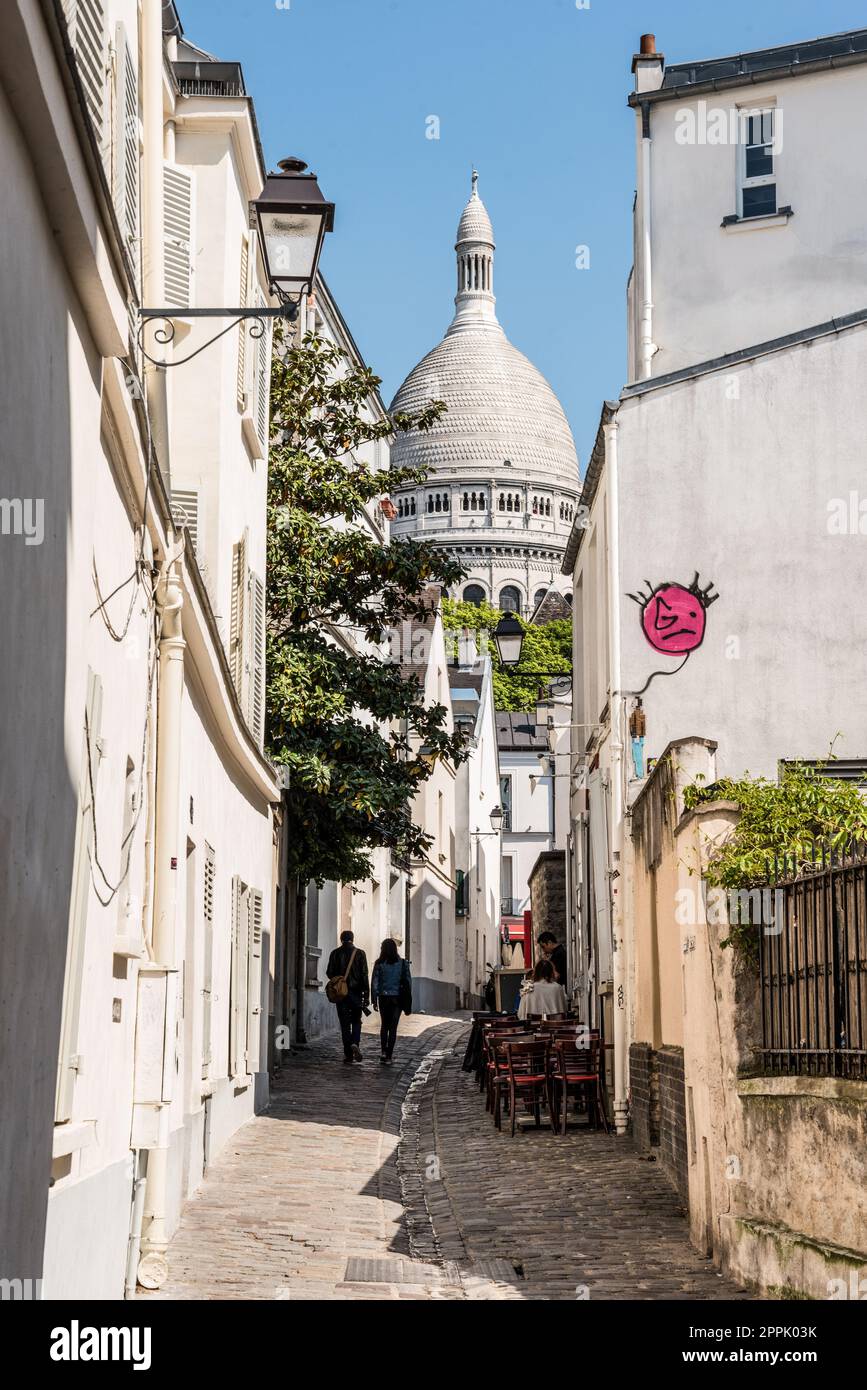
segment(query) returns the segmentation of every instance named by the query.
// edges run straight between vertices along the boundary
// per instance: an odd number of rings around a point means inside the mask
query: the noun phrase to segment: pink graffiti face
[[[692,651],[700,645],[704,636],[706,621],[706,612],[699,595],[679,584],[667,584],[655,590],[644,606],[641,617],[642,627],[646,638],[652,647],[659,652],[682,654]]]
[[[701,645],[705,632],[707,608],[718,598],[711,583],[703,588],[699,585],[699,577],[697,572],[690,586],[666,582],[654,588],[645,580],[647,592],[628,595],[640,605],[642,630],[649,644],[658,652],[679,655],[688,654]]]

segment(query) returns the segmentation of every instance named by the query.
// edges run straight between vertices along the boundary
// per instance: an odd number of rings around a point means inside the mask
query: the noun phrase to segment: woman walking
[[[380,1039],[381,1043],[381,1065],[390,1065],[396,1040],[399,1019],[401,1012],[411,1013],[411,979],[408,961],[400,957],[394,939],[388,938],[382,942],[380,955],[374,966],[371,984],[371,993],[373,1008],[379,1011],[381,1019]]]

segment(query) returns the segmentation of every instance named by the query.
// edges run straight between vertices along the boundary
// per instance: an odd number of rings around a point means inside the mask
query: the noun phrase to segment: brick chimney
[[[634,55],[632,62],[632,71],[635,76],[635,90],[639,93],[658,90],[663,85],[665,55],[657,52],[655,34],[643,34],[640,39],[639,52]]]

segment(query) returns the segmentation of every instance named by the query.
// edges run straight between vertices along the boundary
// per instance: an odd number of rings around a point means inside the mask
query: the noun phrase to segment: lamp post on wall
[[[251,222],[257,233],[270,292],[280,301],[278,306],[196,308],[184,306],[140,309],[138,342],[143,355],[156,366],[166,368],[181,365],[191,360],[246,319],[254,320],[249,330],[251,338],[262,338],[267,319],[280,318],[293,322],[297,320],[303,295],[312,291],[325,234],[333,229],[335,205],[324,199],[316,178],[301,159],[287,158],[279,162],[278,171],[268,173],[261,195],[250,203]],[[231,323],[185,358],[173,361],[157,360],[144,349],[144,336],[147,325],[157,319],[166,325],[153,331],[154,340],[163,347],[175,337],[174,319],[231,318]]]
[[[522,624],[514,614],[507,612],[502,615],[493,633],[494,640],[501,667],[505,669],[514,668],[520,663],[525,635],[525,630]],[[548,671],[520,671],[522,676],[552,680],[563,680],[571,686],[572,676],[570,672]]]

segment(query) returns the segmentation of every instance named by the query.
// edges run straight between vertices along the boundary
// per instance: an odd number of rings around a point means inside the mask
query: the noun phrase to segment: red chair
[[[558,1116],[558,1132],[567,1133],[568,1094],[586,1097],[589,1123],[591,1108],[595,1113],[594,1127],[598,1127],[600,1119],[607,1135],[609,1131],[604,1102],[600,1069],[600,1041],[592,1038],[588,1048],[579,1047],[572,1041],[558,1036],[553,1042],[554,1056],[552,1082]]]
[[[541,1122],[541,1103],[543,1099],[547,1102],[552,1129],[557,1132],[553,1100],[552,1079],[550,1060],[550,1043],[546,1040],[537,1039],[530,1041],[509,1041],[502,1044],[506,1055],[508,1081],[509,1103],[511,1114],[511,1137],[515,1134],[517,1104],[519,1096],[534,1111],[537,1128]]]

